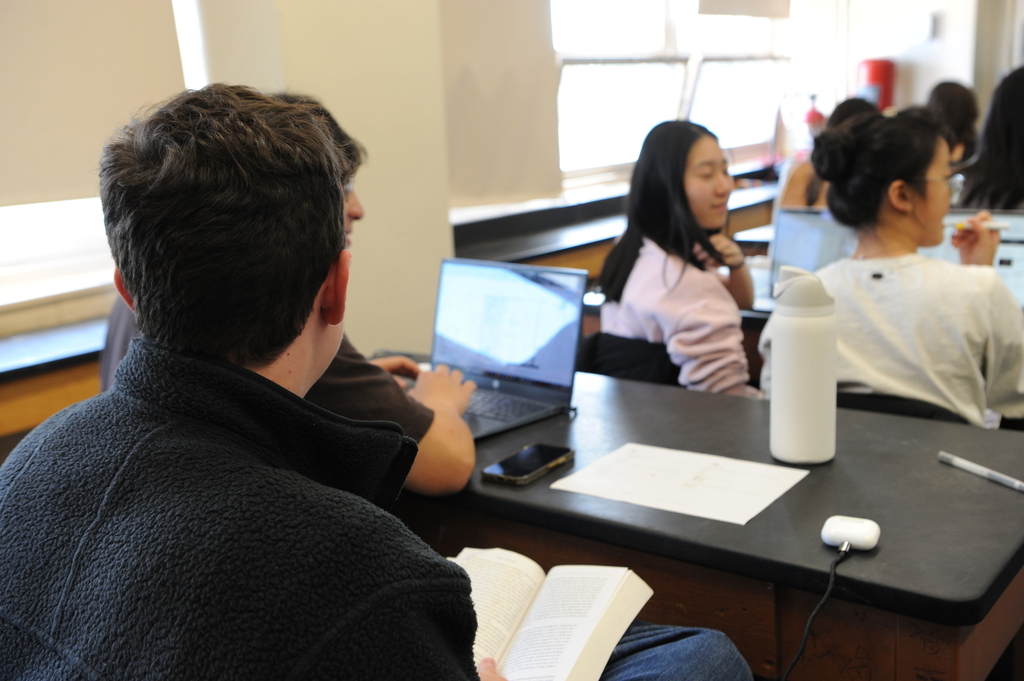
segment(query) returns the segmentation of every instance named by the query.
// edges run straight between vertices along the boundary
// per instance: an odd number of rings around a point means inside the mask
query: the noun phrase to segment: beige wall
[[[0,80],[3,90],[0,112],[0,206],[98,196],[97,167],[103,143],[118,126],[125,124],[138,109],[162,100],[184,87],[170,0],[123,1],[11,0],[0,3]]]
[[[356,178],[356,189],[367,215],[355,228],[349,306],[346,323],[356,346],[366,353],[381,348],[429,352],[440,259],[453,254],[451,229],[448,223],[448,179],[439,18],[437,0],[278,0],[285,84],[289,90],[320,97],[345,129],[367,147],[370,157]]]
[[[897,63],[897,71],[894,103],[897,108],[926,103],[931,87],[944,80],[952,80],[971,86],[974,82],[977,11],[978,0],[846,0],[849,4],[849,58],[847,74],[850,94],[856,90],[856,68],[862,59],[877,58],[891,59]],[[929,39],[928,31],[931,15],[938,17],[937,33]]]
[[[440,0],[448,144],[452,206],[515,202],[561,194],[561,173],[559,169],[556,95],[559,82],[559,69],[551,42],[549,7],[548,0],[518,0],[514,2],[494,2],[490,0]]]
[[[993,92],[1004,76],[1013,68],[1021,62],[1014,57],[1020,53],[1015,51],[1015,42],[1024,37],[1020,35],[1024,28],[1016,19],[1018,2],[1014,0],[978,0],[977,23],[977,45],[974,75],[974,88],[980,100],[983,104],[981,108],[982,120]]]
[[[198,0],[200,20],[204,37],[205,59],[209,81],[249,85],[265,92],[279,92],[285,88],[276,4],[274,0]]]

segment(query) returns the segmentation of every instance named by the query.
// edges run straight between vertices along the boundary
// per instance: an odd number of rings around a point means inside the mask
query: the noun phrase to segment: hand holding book
[[[497,670],[510,681],[548,679],[555,681],[597,681],[613,649],[633,619],[653,593],[649,586],[627,568],[599,566],[556,566],[546,577],[538,564],[522,555],[501,549],[465,549],[453,560],[469,572],[473,589],[472,596],[479,621],[474,653],[477,662],[489,657],[497,660]]]

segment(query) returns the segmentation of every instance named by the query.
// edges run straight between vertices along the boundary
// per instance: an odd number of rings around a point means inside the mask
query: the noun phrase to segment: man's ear
[[[895,210],[901,213],[911,213],[914,208],[914,203],[913,198],[915,193],[912,187],[904,180],[895,180],[889,186],[887,192],[887,197],[889,202]]]
[[[130,309],[134,310],[134,302],[124,285],[119,269],[115,267],[114,274],[114,284],[117,291],[124,300]]]
[[[344,318],[349,277],[349,264],[352,252],[346,249],[341,251],[331,267],[323,286],[324,294],[321,299],[321,309],[325,316],[325,321],[333,325],[340,324]]]

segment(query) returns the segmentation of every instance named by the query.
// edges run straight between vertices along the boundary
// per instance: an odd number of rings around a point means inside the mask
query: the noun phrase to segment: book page
[[[543,571],[537,563],[520,554],[502,549],[483,549],[465,548],[453,561],[465,569],[469,575],[472,587],[471,597],[477,614],[478,627],[474,645],[474,658],[476,662],[486,657],[500,660],[545,578]]]
[[[561,681],[569,679],[598,679],[617,641],[652,593],[649,587],[625,568],[596,566],[559,566],[552,569],[503,658],[499,660],[498,671],[510,681]],[[628,575],[642,586],[640,595],[632,594],[623,612],[605,622],[605,633],[596,644],[588,647],[594,631],[600,628],[606,613]],[[583,675],[571,675],[586,647],[587,659],[582,661]]]

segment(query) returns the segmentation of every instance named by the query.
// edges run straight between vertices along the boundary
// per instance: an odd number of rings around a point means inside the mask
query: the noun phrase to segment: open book
[[[654,591],[628,568],[581,565],[554,566],[547,576],[536,562],[520,554],[502,549],[480,549],[466,548],[453,560],[468,572],[472,585],[472,598],[479,622],[473,651],[476,662],[489,656],[496,660],[499,673],[511,681],[598,681],[617,642]]]

